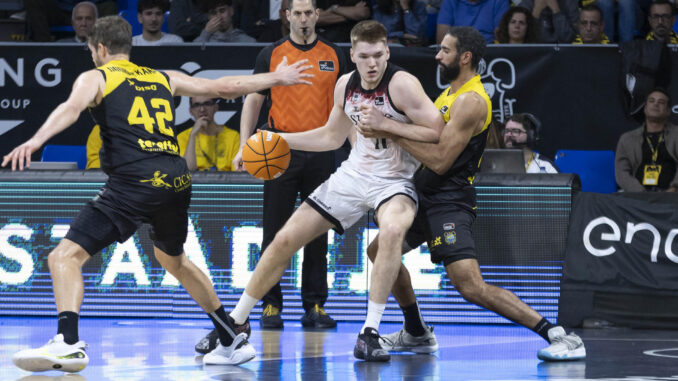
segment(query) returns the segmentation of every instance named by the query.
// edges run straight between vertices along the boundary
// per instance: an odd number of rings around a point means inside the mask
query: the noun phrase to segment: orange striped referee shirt
[[[269,127],[275,130],[286,132],[301,132],[322,126],[326,123],[333,105],[333,95],[336,82],[339,77],[346,72],[346,62],[344,54],[337,46],[321,37],[317,38],[313,43],[305,45],[296,44],[288,36],[263,49],[257,57],[254,73],[261,73],[274,71],[276,67],[286,55],[289,64],[302,59],[308,59],[308,63],[314,65],[310,72],[315,76],[311,79],[312,85],[299,85],[283,87],[276,87],[259,93],[267,96],[269,110],[268,121]]]

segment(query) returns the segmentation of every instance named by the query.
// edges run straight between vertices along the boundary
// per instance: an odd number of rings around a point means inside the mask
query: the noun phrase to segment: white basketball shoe
[[[203,365],[237,365],[252,360],[256,355],[255,349],[253,347],[247,340],[247,334],[243,332],[237,335],[234,339],[231,345],[227,347],[218,342],[217,347],[203,357]]]
[[[548,330],[548,335],[551,344],[546,348],[539,350],[538,355],[539,359],[547,361],[561,361],[578,360],[586,358],[586,352],[584,344],[581,338],[573,332],[568,334],[567,335],[563,327],[557,326]]]
[[[64,342],[64,338],[62,334],[58,334],[43,346],[38,348],[22,350],[13,355],[13,361],[16,366],[24,370],[32,372],[36,372],[52,370],[57,370],[67,372],[79,372],[88,365],[89,359],[85,351],[88,346],[82,340],[74,344],[68,344]]]

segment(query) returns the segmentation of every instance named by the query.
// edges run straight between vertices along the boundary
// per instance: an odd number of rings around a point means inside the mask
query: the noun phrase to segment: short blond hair
[[[351,43],[353,47],[360,41],[370,43],[382,42],[387,43],[387,30],[382,24],[374,20],[366,20],[360,22],[353,27],[350,34]]]

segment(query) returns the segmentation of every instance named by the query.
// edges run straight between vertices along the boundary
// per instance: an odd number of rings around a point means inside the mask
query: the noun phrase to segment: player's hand
[[[236,154],[233,159],[232,164],[233,171],[236,171],[241,172],[245,170],[244,164],[242,158],[242,148],[241,146]]]
[[[276,68],[275,72],[278,76],[280,80],[280,85],[284,86],[300,84],[305,84],[310,85],[313,83],[305,79],[314,78],[314,75],[310,73],[305,73],[305,71],[310,70],[314,66],[307,64],[309,60],[305,59],[296,62],[288,66],[286,55]]]
[[[19,170],[30,167],[31,159],[31,155],[40,148],[41,144],[37,143],[33,139],[29,139],[29,140],[13,149],[10,153],[4,156],[1,166],[4,167],[11,162],[11,167],[12,171],[15,171],[18,163]]]
[[[382,113],[382,112],[372,105],[362,104],[360,107],[361,115],[357,124],[358,131],[365,137],[384,137],[387,132],[387,126],[386,119]]]

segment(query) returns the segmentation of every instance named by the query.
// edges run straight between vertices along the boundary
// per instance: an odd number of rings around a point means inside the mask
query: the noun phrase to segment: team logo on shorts
[[[442,240],[440,236],[437,237],[436,237],[431,241],[429,243],[429,248],[433,248],[441,245],[442,244]]]
[[[319,70],[322,71],[326,71],[333,72],[334,70],[334,62],[332,61],[319,61]]]
[[[456,232],[454,231],[446,231],[444,234],[445,242],[449,245],[455,244],[456,242]]]
[[[153,176],[151,179],[141,180],[139,181],[142,182],[150,182],[152,186],[156,187],[161,188],[171,189],[172,187],[173,186],[163,180],[166,176],[167,178],[167,174],[161,174],[161,171],[157,170],[159,171],[155,171]]]
[[[446,231],[454,230],[455,228],[455,224],[453,223],[447,223],[443,224],[443,230]]]

